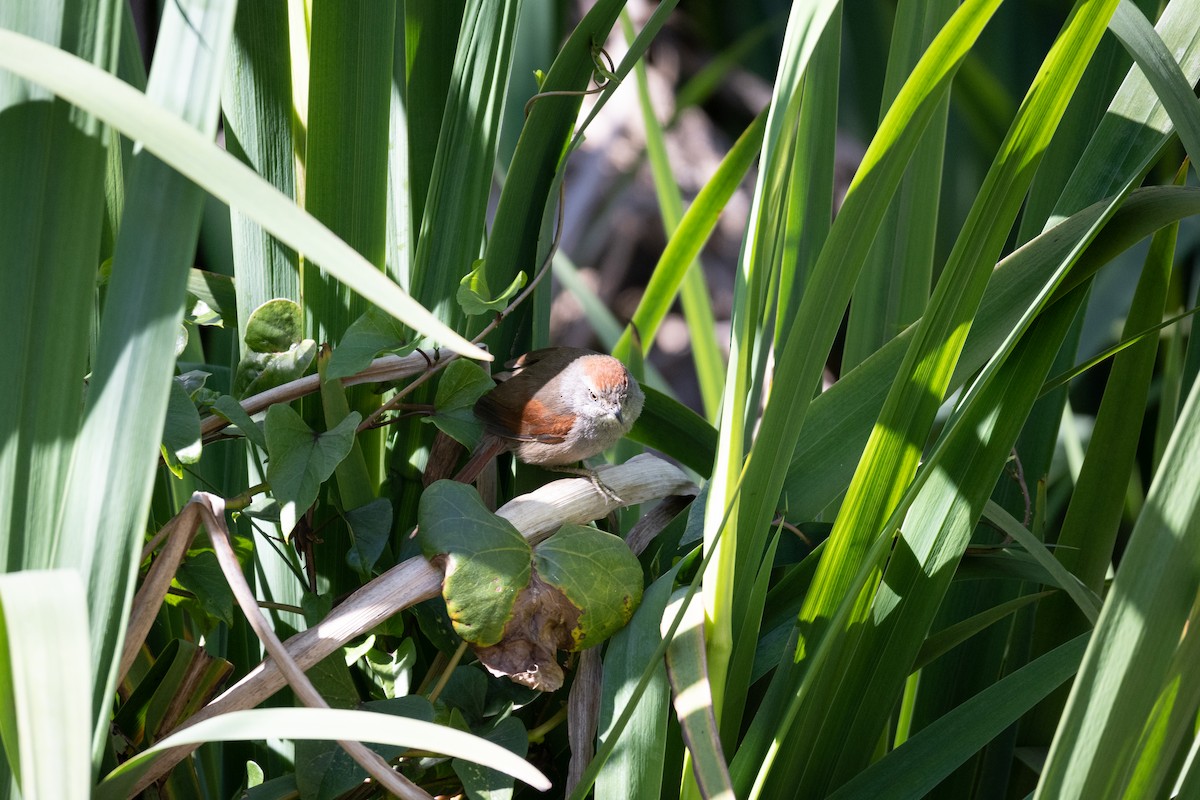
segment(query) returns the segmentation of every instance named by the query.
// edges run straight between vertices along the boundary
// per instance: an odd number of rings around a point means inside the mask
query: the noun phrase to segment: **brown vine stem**
[[[224,519],[224,500],[218,496],[197,491],[188,505],[199,512],[192,519],[205,525],[222,571],[245,617],[297,697],[307,706],[313,708],[330,708],[300,667],[292,657],[260,611],[255,597],[246,580],[233,548]],[[338,741],[339,745],[385,789],[406,800],[433,800],[421,788],[393,770],[386,760],[359,741]]]

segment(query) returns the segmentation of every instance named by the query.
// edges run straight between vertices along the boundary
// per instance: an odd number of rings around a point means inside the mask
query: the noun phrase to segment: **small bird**
[[[497,375],[498,385],[475,403],[474,414],[484,423],[485,435],[455,480],[472,482],[490,459],[505,451],[512,451],[521,462],[558,469],[588,458],[606,450],[627,434],[643,409],[644,393],[619,359],[578,348],[554,347],[529,352],[510,364],[511,372]],[[582,474],[590,475],[596,483],[594,474],[582,469]]]

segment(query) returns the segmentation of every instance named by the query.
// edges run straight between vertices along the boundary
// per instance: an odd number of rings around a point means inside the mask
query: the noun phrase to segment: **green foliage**
[[[266,437],[269,460],[267,476],[273,496],[282,504],[281,523],[285,534],[290,533],[295,526],[298,516],[315,502],[320,487],[349,453],[354,441],[355,428],[361,418],[354,412],[333,429],[322,433],[315,433],[294,410],[285,405],[273,405],[267,413],[266,426]]]
[[[525,285],[527,278],[524,272],[518,272],[511,282],[504,290],[493,296],[487,284],[483,260],[477,260],[470,272],[460,282],[456,297],[464,313],[470,316],[502,311],[508,303]]]
[[[640,565],[620,538],[586,526],[566,525],[534,550],[534,562],[537,575],[549,586],[559,590],[579,613],[578,620],[569,632],[571,646],[563,648],[572,651],[594,646],[603,641],[626,624],[640,603],[642,595],[642,575]]]
[[[520,592],[529,582],[532,566],[532,549],[511,523],[489,512],[471,487],[451,482],[437,482],[423,493],[418,519],[420,547],[427,558],[446,556],[446,577],[443,588],[449,614],[457,633],[466,641],[485,646],[494,644],[501,639]]]
[[[234,377],[232,393],[235,397],[242,398],[265,391],[301,376],[307,371],[316,355],[316,342],[303,336],[303,314],[299,305],[290,300],[276,299],[262,304],[251,314],[247,324],[244,339],[245,350]]]
[[[494,383],[483,369],[472,362],[460,360],[448,366],[440,379],[434,401],[435,413],[430,419],[441,431],[464,445],[470,446],[478,441],[482,427],[473,412],[475,402],[494,387]]]
[[[339,798],[380,791],[374,773],[334,740],[362,740],[398,774],[430,794],[502,799],[549,787],[575,798],[823,797],[1074,798],[1200,796],[1193,744],[1199,703],[1200,347],[1192,333],[1200,139],[1200,0],[793,2],[779,17],[739,4],[660,2],[638,30],[618,0],[599,0],[575,21],[551,0],[263,3],[166,2],[147,77],[128,4],[107,0],[0,3],[0,305],[9,371],[0,400],[0,797],[125,798],[159,779],[164,797]],[[483,438],[472,407],[494,384],[471,337],[488,325],[487,349],[499,362],[550,342],[550,280],[506,309],[550,260],[598,335],[642,380],[647,403],[617,461],[644,445],[684,465],[704,488],[694,502],[655,495],[636,509],[582,511],[588,480],[528,492],[548,476],[502,456],[477,489],[441,479]],[[626,199],[589,184],[582,216],[575,168],[602,156],[586,137],[620,86],[637,100],[644,152],[606,162],[629,187],[647,165],[665,236],[633,304],[595,260],[576,269],[558,248],[619,238],[608,222]],[[332,709],[249,708],[286,685],[245,615],[263,614]],[[679,13],[690,33],[675,107],[664,110],[657,35]],[[727,152],[697,184],[672,141],[707,123]],[[767,107],[722,113],[744,68],[770,83]],[[388,353],[411,377],[363,386],[351,378]],[[219,496],[226,520],[198,518],[194,492]],[[690,352],[659,359],[681,314]],[[220,521],[230,525],[236,564],[222,564]],[[732,228],[740,232],[737,261],[717,270]],[[608,56],[618,20],[629,49]],[[295,741],[285,747],[235,744],[245,738]],[[208,740],[220,742],[175,767],[181,754]],[[677,399],[695,386],[699,413]]]

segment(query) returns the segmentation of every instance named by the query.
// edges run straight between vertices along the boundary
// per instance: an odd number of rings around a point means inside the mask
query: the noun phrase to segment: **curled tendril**
[[[579,97],[600,93],[606,90],[610,82],[620,83],[620,79],[615,73],[615,67],[611,58],[601,44],[593,43],[591,50],[593,69],[591,82],[595,84],[593,88],[582,90],[555,90],[539,92],[528,99],[524,107],[524,114],[527,118],[535,101],[554,96]]]

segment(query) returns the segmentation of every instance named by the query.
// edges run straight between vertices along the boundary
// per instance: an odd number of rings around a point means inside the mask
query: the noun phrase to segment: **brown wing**
[[[573,417],[556,414],[535,398],[537,391],[561,370],[561,365],[583,355],[591,355],[591,351],[575,348],[547,348],[525,354],[512,363],[513,370],[511,374],[496,376],[501,381],[492,391],[480,398],[474,408],[476,416],[483,422],[490,433],[510,440],[558,443],[563,441],[573,426]],[[551,361],[542,362],[548,355],[553,357]]]
[[[518,383],[514,385],[515,378],[500,384],[491,392],[481,398],[474,407],[475,414],[484,424],[488,432],[506,439],[521,441],[539,441],[547,443],[558,443],[563,441],[573,425],[572,418],[553,414],[538,399],[529,400],[522,408],[517,401],[506,402],[507,398],[526,396]]]
[[[580,357],[590,355],[596,355],[594,351],[582,348],[564,347],[548,347],[528,352],[509,361],[504,366],[511,372],[499,373],[493,377],[498,381],[503,382],[533,368],[540,362],[550,356],[558,363],[565,363]]]

